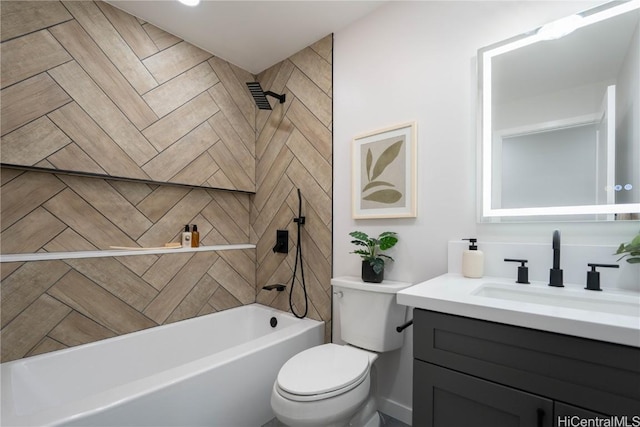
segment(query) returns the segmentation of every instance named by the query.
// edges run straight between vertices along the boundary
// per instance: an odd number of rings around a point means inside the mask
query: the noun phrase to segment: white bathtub
[[[6,427],[58,425],[83,426],[260,426],[274,417],[269,404],[271,388],[280,368],[289,357],[305,349],[323,343],[324,323],[306,319],[300,321],[289,314],[257,304],[253,304],[168,325],[145,330],[81,346],[1,364],[1,425]],[[273,316],[279,322],[274,329],[269,325]]]

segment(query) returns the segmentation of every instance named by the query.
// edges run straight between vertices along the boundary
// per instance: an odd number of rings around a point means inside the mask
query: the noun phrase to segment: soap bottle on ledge
[[[473,238],[463,239],[471,242],[468,250],[463,251],[462,264],[462,273],[464,277],[471,278],[482,278],[484,271],[484,255],[482,251],[478,250],[476,243],[477,239]]]
[[[181,236],[181,242],[182,248],[189,248],[191,247],[191,243],[192,235],[189,229],[189,225],[187,224],[184,229]]]
[[[191,241],[191,248],[195,248],[199,247],[200,240],[199,239],[199,233],[197,229],[197,225],[193,224],[192,226]]]

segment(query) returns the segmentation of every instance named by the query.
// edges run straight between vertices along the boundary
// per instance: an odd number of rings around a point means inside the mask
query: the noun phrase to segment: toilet
[[[385,280],[380,284],[366,283],[356,277],[341,277],[332,279],[334,298],[334,313],[338,313],[341,338],[347,343],[343,345],[331,343],[310,348],[295,355],[282,366],[272,389],[271,406],[278,420],[291,427],[340,427],[344,426],[367,427],[377,427],[381,425],[375,397],[375,362],[379,353],[391,351],[400,348],[403,343],[404,333],[398,333],[395,328],[404,323],[407,308],[396,303],[396,293],[412,284]]]

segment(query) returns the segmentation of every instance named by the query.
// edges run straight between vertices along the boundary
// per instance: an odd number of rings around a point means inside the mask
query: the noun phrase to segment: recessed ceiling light
[[[200,0],[178,0],[182,3],[189,6],[195,6],[199,4],[200,2]]]

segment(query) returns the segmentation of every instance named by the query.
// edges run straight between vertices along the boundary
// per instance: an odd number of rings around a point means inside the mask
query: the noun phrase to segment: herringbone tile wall
[[[69,171],[88,172],[103,175],[255,192],[255,107],[243,82],[254,80],[251,74],[149,24],[144,23],[104,2],[82,1],[1,1],[2,70],[1,74],[1,154],[3,163]]]
[[[288,294],[255,290],[274,282],[290,282],[293,271],[296,230],[292,220],[298,213],[297,187],[302,190],[305,221],[302,231],[305,276],[310,299],[309,317],[327,321],[326,338],[330,339],[332,137],[331,82],[332,39],[331,35],[257,76],[266,89],[287,93],[287,103],[275,105],[273,112],[256,111],[243,82],[255,77],[154,27],[100,2],[2,2],[2,162],[56,169],[184,183],[255,192],[249,193],[34,172],[2,168],[1,253],[92,250],[118,246],[158,246],[176,240],[183,224],[198,224],[203,245],[256,242],[257,250],[84,259],[2,264],[1,327],[2,362],[88,342],[257,301],[288,311]],[[141,110],[124,100],[122,106],[116,102],[117,95],[103,95],[114,87],[94,76],[109,68],[100,56],[111,52],[108,61],[118,68],[119,49],[132,50],[158,85],[140,96],[159,119],[140,131]],[[287,255],[274,254],[275,229],[289,228],[292,252]],[[118,141],[141,141],[159,153],[141,167],[134,159],[147,149],[131,145],[127,153]],[[117,70],[139,92],[150,80],[137,81],[126,67]],[[100,48],[85,58],[89,36]],[[117,32],[127,45],[108,48]],[[300,289],[295,287],[296,312],[303,310]],[[183,153],[180,143],[201,148],[205,151]],[[152,177],[145,166],[162,156]],[[63,99],[49,105],[50,88]],[[60,55],[58,66],[50,65],[54,50]],[[35,36],[48,40],[44,45],[33,41]],[[50,45],[63,45],[66,56]],[[46,100],[41,107],[33,99]],[[188,154],[172,163],[179,154]]]
[[[288,309],[288,292],[278,293],[260,290],[266,283],[290,283],[294,268],[297,226],[292,219],[298,215],[298,188],[302,195],[302,213],[307,219],[302,227],[301,240],[307,291],[309,298],[309,317],[326,322],[325,339],[330,342],[332,313],[331,298],[332,202],[332,61],[333,37],[328,36],[260,74],[258,78],[264,89],[286,94],[287,103],[281,104],[272,103],[274,110],[270,112],[259,111],[256,118],[257,137],[256,146],[256,195],[252,199],[251,224],[256,243],[258,301],[283,309]],[[277,229],[288,229],[293,250],[286,256],[271,252]],[[300,267],[293,297],[297,314],[304,311],[303,293],[300,287]]]

